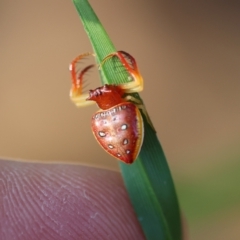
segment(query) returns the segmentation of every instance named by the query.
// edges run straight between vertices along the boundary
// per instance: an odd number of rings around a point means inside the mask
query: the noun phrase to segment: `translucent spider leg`
[[[87,93],[83,93],[83,78],[85,73],[90,69],[96,65],[90,65],[86,67],[78,74],[76,68],[77,63],[83,59],[85,57],[90,56],[94,56],[94,54],[90,53],[86,53],[78,56],[70,63],[69,68],[72,78],[72,87],[70,91],[70,97],[73,103],[78,107],[86,106],[94,104],[94,102],[90,101],[86,101],[86,97],[87,98],[89,94]]]
[[[109,59],[115,56],[118,57],[121,62],[130,75],[132,76],[133,80],[131,82],[118,85],[121,89],[123,89],[125,93],[130,93],[139,92],[143,90],[143,80],[141,74],[140,74],[135,60],[131,55],[124,51],[117,51],[106,56],[103,60],[100,65],[100,67]],[[146,119],[154,131],[156,132],[156,131],[149,116],[145,107],[142,101],[136,98],[131,95],[127,95],[124,99],[127,101],[131,101],[136,104],[139,109],[141,109],[146,118]],[[130,60],[130,65],[129,63],[126,59]]]
[[[127,93],[139,92],[143,90],[143,80],[141,75],[138,70],[137,65],[135,60],[131,55],[124,51],[117,51],[106,56],[103,60],[100,65],[100,67],[108,60],[113,57],[118,57],[120,61],[123,65],[129,74],[132,76],[133,79],[134,80],[128,83],[120,84],[118,86],[122,88],[126,94]],[[130,63],[126,60],[128,59],[130,62]]]

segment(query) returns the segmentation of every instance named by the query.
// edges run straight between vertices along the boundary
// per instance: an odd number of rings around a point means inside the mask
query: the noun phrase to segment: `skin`
[[[80,239],[84,240],[91,239],[119,239],[140,240],[145,238],[131,205],[120,174],[117,172],[78,165],[30,163],[0,160],[0,239],[7,240],[52,239]]]

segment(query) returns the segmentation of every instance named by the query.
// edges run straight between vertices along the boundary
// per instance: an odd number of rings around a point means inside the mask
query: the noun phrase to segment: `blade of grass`
[[[154,131],[143,116],[144,120],[145,133],[143,145],[138,158],[133,165],[128,165],[120,163],[121,172],[130,197],[131,201],[147,239],[178,240],[182,239],[180,214],[178,202],[172,178],[167,163],[166,159],[160,144]],[[87,0],[73,0],[75,6],[79,14],[84,27],[91,42],[96,56],[97,62],[100,63],[103,58],[110,53],[116,51],[114,46],[93,10]],[[116,71],[116,65],[111,61],[102,67],[101,74],[103,83],[114,84],[118,84],[123,82],[127,82],[128,76],[127,71]],[[137,93],[133,95],[139,97]]]

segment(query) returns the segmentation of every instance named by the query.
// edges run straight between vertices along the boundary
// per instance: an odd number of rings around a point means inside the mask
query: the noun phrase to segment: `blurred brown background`
[[[145,88],[142,95],[167,157],[175,179],[182,207],[189,221],[191,239],[239,239],[240,209],[240,197],[233,184],[239,185],[240,177],[239,166],[240,146],[240,17],[239,10],[240,4],[235,1],[222,2],[205,0],[196,2],[183,1],[174,3],[169,1],[110,1],[90,1],[118,50],[126,50],[135,57],[145,81]],[[97,144],[90,130],[90,117],[98,109],[94,106],[78,109],[69,101],[70,79],[68,68],[69,62],[80,53],[91,51],[91,47],[78,16],[71,1],[26,1],[13,1],[1,0],[0,8],[0,156],[10,158],[34,161],[79,162],[106,168],[118,169],[117,162],[105,153]],[[100,84],[95,72],[89,79],[93,81],[96,87]],[[213,211],[210,202],[215,206],[219,199],[224,203]],[[227,179],[231,182],[222,189]],[[202,200],[198,197],[201,188]],[[227,168],[229,175],[225,174]]]

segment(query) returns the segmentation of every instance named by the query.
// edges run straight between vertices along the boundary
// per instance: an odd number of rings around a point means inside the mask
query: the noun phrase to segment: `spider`
[[[145,108],[142,102],[138,99],[128,94],[143,91],[143,80],[141,74],[139,73],[135,59],[131,55],[124,51],[117,51],[106,56],[100,64],[100,70],[104,63],[113,57],[117,57],[130,75],[133,80],[129,82],[117,85],[111,84],[106,84],[86,93],[83,92],[83,77],[94,65],[90,65],[86,67],[78,74],[76,69],[77,63],[87,56],[94,56],[94,54],[89,53],[81,54],[72,61],[69,67],[72,78],[72,87],[70,93],[70,98],[77,107],[81,107],[90,105],[96,103],[100,109],[93,115],[91,123],[92,131],[96,139],[103,149],[109,153],[109,154],[125,163],[130,164],[135,161],[141,149],[144,136],[144,125],[142,116],[139,109],[141,109],[145,115],[150,125],[152,125]]]

